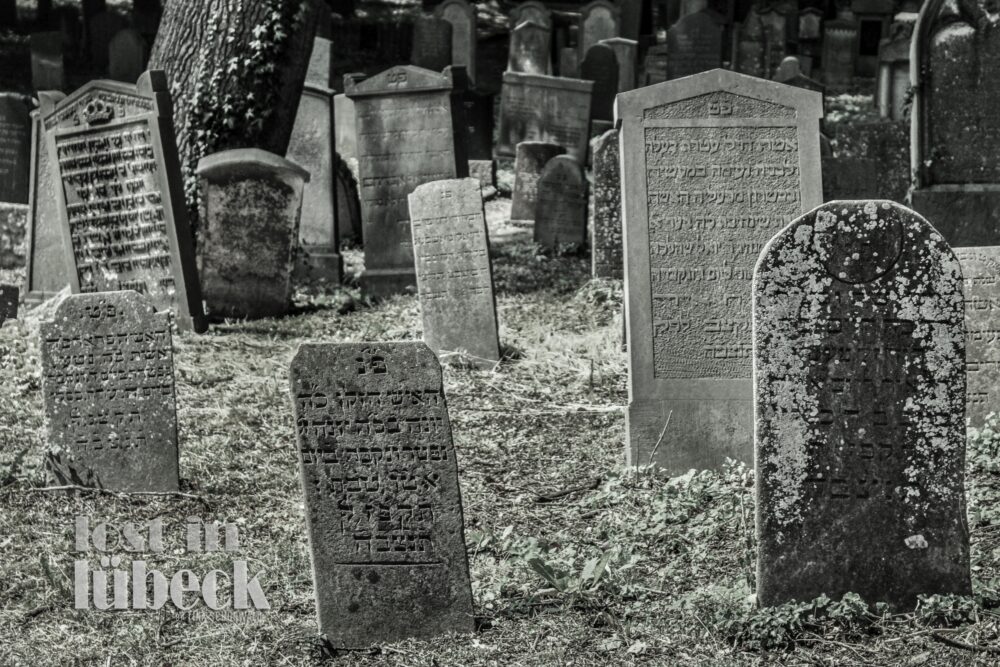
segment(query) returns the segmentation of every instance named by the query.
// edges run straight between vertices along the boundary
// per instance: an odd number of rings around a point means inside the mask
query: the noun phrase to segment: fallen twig
[[[992,646],[987,646],[972,644],[956,639],[948,637],[939,631],[932,631],[930,634],[933,639],[946,645],[956,648],[976,652],[984,652],[994,654],[1000,654],[1000,647]]]
[[[579,492],[593,490],[597,488],[604,479],[601,477],[595,477],[583,484],[563,490],[540,494],[536,497],[535,501],[539,503],[551,502]]]

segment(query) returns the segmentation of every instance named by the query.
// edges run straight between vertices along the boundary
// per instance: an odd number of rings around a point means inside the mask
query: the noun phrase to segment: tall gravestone
[[[840,13],[836,19],[824,23],[823,28],[822,54],[821,58],[824,81],[827,86],[843,89],[851,84],[855,74],[859,29],[857,21],[848,9]]]
[[[970,425],[977,428],[983,427],[989,414],[1000,413],[1000,336],[1000,246],[979,246],[953,249],[961,265],[964,284],[967,398],[966,403],[966,418]]]
[[[477,49],[476,12],[475,6],[466,0],[445,0],[435,8],[435,16],[450,23],[452,27],[451,34],[452,38],[451,47],[451,64],[465,66],[471,84],[474,85],[476,80],[476,53]]]
[[[448,632],[473,632],[474,622],[457,466],[439,361],[423,342],[341,344],[302,344],[291,363],[290,380],[320,633],[336,648],[358,648],[410,638],[426,639]]]
[[[713,13],[704,10],[683,17],[667,30],[667,65],[668,79],[680,78],[721,67],[722,59],[722,40],[723,28]]]
[[[587,186],[582,168],[572,156],[560,155],[551,159],[542,170],[537,187],[534,238],[536,243],[546,249],[557,250],[567,246],[577,248],[586,244]]]
[[[340,93],[334,96],[335,151],[340,158],[346,162],[357,159],[357,146],[356,123],[354,102],[344,94]]]
[[[581,65],[581,78],[594,82],[591,101],[591,122],[598,120],[610,121],[613,117],[614,100],[618,90],[618,65],[614,50],[609,46],[599,43],[589,49]]]
[[[550,28],[534,21],[527,21],[516,26],[510,33],[509,52],[507,71],[531,74],[546,75],[551,74],[551,48],[550,44],[551,34]]]
[[[742,22],[734,26],[734,41],[733,50],[734,70],[744,74],[765,78],[766,69],[765,64],[766,39],[764,26],[759,14],[753,7]]]
[[[578,30],[578,44],[581,58],[585,58],[591,47],[603,40],[619,37],[621,33],[620,18],[620,11],[618,7],[607,0],[594,0],[581,8]]]
[[[619,37],[603,40],[599,43],[611,47],[615,53],[618,69],[618,85],[617,92],[624,92],[635,88],[637,79],[636,66],[637,68],[638,46],[638,41]]]
[[[150,300],[130,290],[68,296],[57,308],[51,321],[42,323],[40,331],[43,394],[47,424],[49,470],[59,484],[101,487],[113,491],[177,491],[179,482],[177,434],[170,314],[156,312]]]
[[[545,4],[537,0],[529,0],[516,5],[511,11],[509,17],[509,28],[512,30],[522,23],[529,21],[533,21],[551,30],[552,26],[551,12]]]
[[[750,461],[752,418],[750,284],[753,266],[764,244],[791,220],[822,202],[819,131],[822,106],[820,94],[724,70],[717,70],[620,94],[617,111],[621,129],[627,332],[629,359],[629,406],[627,416],[627,460],[632,466],[653,463],[676,472],[721,467],[727,458]]]
[[[1000,99],[1000,81],[997,64],[1000,60],[1000,15],[987,0],[972,0],[956,4],[957,14],[943,0],[929,0],[921,8],[911,43],[910,74],[913,97],[911,116],[911,166],[915,179],[912,197],[913,208],[929,219],[951,244],[957,246],[1000,245],[1000,166],[995,157],[1000,148],[1000,116],[995,112]]]
[[[108,70],[110,79],[125,82],[131,82],[137,80],[145,70],[148,57],[148,50],[145,40],[139,32],[132,28],[124,28],[116,33],[107,46],[108,54]]]
[[[65,78],[62,34],[57,31],[31,33],[30,40],[30,47],[32,86],[35,90],[60,90],[66,86]]]
[[[49,113],[65,95],[57,91],[39,91],[38,96],[39,108],[31,112],[32,129],[31,134],[29,195],[26,231],[26,270],[24,287],[26,303],[37,303],[55,294],[70,284],[70,268],[62,232],[55,180],[50,166],[46,140],[41,118]]]
[[[162,71],[148,71],[133,85],[103,80],[92,81],[58,103],[42,120],[47,143],[50,174],[54,181],[67,262],[71,263],[70,282],[73,293],[131,290],[146,295],[158,310],[172,309],[180,328],[204,332],[206,326],[202,311],[201,296],[186,213],[167,82]]]
[[[621,279],[623,275],[623,242],[622,233],[619,134],[618,129],[612,129],[591,140],[593,184],[590,190],[591,248],[592,256],[592,275],[596,277]]]
[[[514,167],[515,179],[512,191],[510,220],[512,224],[528,225],[534,222],[538,180],[543,169],[550,159],[567,151],[564,147],[554,143],[526,141],[517,144]]]
[[[410,61],[412,66],[426,69],[436,72],[440,72],[446,67],[452,65],[452,24],[441,18],[430,16],[418,16],[414,23],[412,48]]]
[[[416,284],[407,203],[407,196],[419,185],[432,181],[468,176],[468,167],[465,144],[466,129],[461,99],[466,84],[463,67],[449,68],[442,74],[410,66],[402,66],[389,69],[367,80],[347,79],[347,94],[355,103],[361,199],[364,223],[365,269],[362,280],[365,291],[374,296],[392,295]]]
[[[897,121],[904,120],[909,106],[910,75],[910,52],[914,21],[896,21],[890,27],[889,36],[880,41],[878,57],[878,73],[876,91],[876,106],[881,117]]]
[[[29,97],[15,93],[0,93],[0,202],[20,204],[27,204],[29,190],[32,102]]]
[[[478,367],[490,368],[500,360],[493,278],[480,183],[475,178],[438,181],[422,185],[408,196],[418,289],[423,325],[423,339],[432,350],[440,356],[458,352],[466,354],[464,360]]]
[[[586,80],[508,72],[504,72],[501,96],[499,132],[495,152],[498,157],[514,157],[517,144],[526,141],[539,141],[559,144],[566,148],[567,152],[582,163],[586,158],[588,144],[591,100],[594,83]]]
[[[969,541],[964,493],[965,443],[965,392],[962,272],[952,250],[926,220],[901,205],[886,200],[832,201],[798,218],[768,243],[755,270],[753,290],[756,476],[758,557],[757,598],[764,606],[856,593],[870,603],[885,601],[896,609],[913,610],[919,594],[970,594]]]

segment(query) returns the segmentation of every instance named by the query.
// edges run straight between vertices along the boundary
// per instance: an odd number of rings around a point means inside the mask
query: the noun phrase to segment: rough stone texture
[[[73,293],[130,290],[146,295],[158,310],[172,309],[180,328],[204,332],[205,324],[172,126],[170,97],[165,76],[159,71],[146,72],[135,85],[102,80],[90,82],[61,101],[42,120],[67,256],[71,260],[70,283]]]
[[[773,78],[777,82],[799,87],[825,94],[825,86],[818,82],[804,75],[801,71],[801,66],[799,58],[795,56],[788,56],[781,62],[776,71]]]
[[[66,86],[65,78],[63,54],[63,35],[57,31],[50,31],[30,34],[30,43],[32,87],[36,90],[60,90]]]
[[[465,89],[464,68],[449,68],[442,74],[410,66],[392,67],[368,80],[345,79],[347,96],[354,100],[357,124],[360,194],[364,221],[365,265],[362,283],[366,293],[379,297],[401,292],[416,285],[407,203],[407,196],[419,185],[433,181],[467,176],[468,170],[465,142],[467,132],[461,100]]]
[[[619,8],[607,0],[595,0],[583,7],[580,11],[578,34],[578,46],[581,59],[585,58],[589,50],[595,45],[603,40],[619,37],[621,33]]]
[[[521,3],[512,8],[509,15],[509,28],[512,30],[522,23],[529,21],[533,21],[551,30],[552,26],[551,12],[544,3],[537,0],[530,0]]]
[[[512,203],[510,218],[513,224],[530,224],[534,222],[538,180],[546,164],[554,157],[566,153],[565,148],[557,144],[544,142],[525,141],[517,145],[514,167],[514,185],[511,198]]]
[[[301,345],[291,364],[290,379],[320,631],[335,648],[359,648],[411,638],[426,639],[448,632],[473,632],[473,610],[456,461],[439,361],[423,342]]]
[[[613,110],[615,97],[618,91],[618,65],[615,53],[612,47],[599,43],[592,46],[587,52],[581,66],[581,78],[594,82],[591,101],[591,120],[603,120],[610,121],[613,117]]]
[[[569,78],[580,78],[580,58],[578,49],[575,47],[562,47],[559,52],[559,68],[558,72],[559,76]]]
[[[357,160],[357,140],[355,106],[353,101],[343,93],[334,95],[335,148],[335,152],[346,162]]]
[[[19,291],[17,285],[0,285],[0,327],[8,319],[16,319],[18,312]]]
[[[824,129],[831,134],[832,154],[822,158],[823,169],[824,201],[843,199],[888,199],[905,204],[910,184],[909,151],[909,122],[874,121],[863,122],[826,123]]]
[[[108,45],[108,51],[109,75],[111,79],[130,83],[137,80],[145,70],[148,58],[148,50],[146,42],[140,33],[132,28],[126,28],[117,32]]]
[[[612,129],[591,141],[591,149],[593,168],[593,184],[590,191],[591,248],[592,252],[592,275],[596,277],[621,279],[623,275],[623,240],[622,235],[619,130]]]
[[[507,71],[531,74],[547,75],[551,73],[551,58],[550,45],[551,33],[550,28],[534,21],[529,20],[518,25],[510,32],[509,53]]]
[[[27,204],[29,187],[31,132],[31,112],[33,104],[29,97],[15,93],[0,93],[0,203]]]
[[[70,295],[58,306],[51,322],[43,322],[40,329],[43,396],[47,423],[48,467],[56,483],[98,487],[116,491],[178,491],[179,475],[173,363],[169,312],[156,313],[149,299],[131,291]]]
[[[25,237],[28,209],[26,205],[0,202],[0,269],[16,269],[25,266]]]
[[[822,202],[818,122],[823,113],[820,94],[723,70],[619,94],[618,115],[622,122],[623,198],[630,389],[627,419],[627,460],[631,465],[653,463],[679,474],[693,468],[720,468],[727,457],[749,462],[752,455],[752,415],[750,285],[753,267],[763,245],[792,219]]]
[[[311,175],[300,166],[261,149],[234,149],[204,157],[199,161],[197,171],[200,180],[202,231],[199,248],[203,292],[208,313],[211,318],[257,318],[284,315],[291,305],[293,261],[298,239],[304,187]]]
[[[514,157],[517,144],[526,141],[542,141],[561,145],[582,164],[586,158],[589,136],[589,123],[593,82],[585,80],[505,72],[502,85],[499,134],[495,151],[498,157]]]
[[[824,23],[824,35],[822,45],[822,64],[824,81],[827,86],[842,89],[850,85],[855,75],[855,67],[857,55],[858,23],[852,18],[838,18]]]
[[[667,30],[667,79],[676,79],[722,67],[722,37],[723,29],[714,14],[707,11],[700,11],[683,17]]]
[[[476,53],[477,43],[475,6],[466,0],[445,0],[435,8],[435,15],[451,24],[452,28],[451,64],[465,66],[470,82],[475,85],[476,75]]]
[[[486,197],[485,192],[488,188],[495,187],[496,183],[496,166],[494,160],[469,160],[469,175],[480,183],[481,188],[484,190],[484,198]]]
[[[1000,413],[1000,318],[1000,245],[953,249],[961,265],[964,284],[967,398],[966,403],[966,418],[969,425],[978,428],[982,428],[989,413]]]
[[[424,342],[442,358],[457,352],[462,353],[463,360],[482,368],[493,367],[499,361],[499,343],[492,271],[480,183],[474,178],[437,181],[419,186],[408,198],[419,296],[421,307]]]
[[[549,160],[542,171],[537,184],[534,241],[545,249],[560,250],[568,246],[576,248],[583,246],[586,242],[587,220],[587,183],[579,163],[569,155],[559,155]]]
[[[964,493],[965,439],[965,392],[962,275],[957,259],[942,237],[923,218],[902,206],[888,201],[829,202],[797,219],[768,243],[756,268],[753,288],[756,476],[758,557],[757,598],[765,606],[855,592],[871,603],[885,601],[897,609],[912,610],[920,594],[971,594],[968,533]]]
[[[764,32],[764,64],[766,76],[773,77],[787,54],[787,46],[788,26],[786,26],[786,16],[780,12],[772,5],[759,13]],[[797,14],[797,5],[793,11]]]
[[[618,85],[617,92],[624,92],[635,88],[637,79],[636,71],[638,52],[638,41],[619,37],[603,40],[599,43],[609,46],[614,50],[618,69]]]
[[[430,16],[417,16],[413,26],[413,41],[410,62],[412,66],[426,69],[436,72],[440,72],[446,67],[452,65],[452,27],[451,23],[441,18]]]

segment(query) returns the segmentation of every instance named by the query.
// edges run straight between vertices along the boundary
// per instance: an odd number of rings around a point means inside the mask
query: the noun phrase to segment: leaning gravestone
[[[292,276],[304,187],[310,179],[309,173],[298,165],[262,149],[234,149],[203,157],[198,164],[197,173],[201,181],[202,232],[199,241],[202,288],[208,313],[213,318],[255,318],[279,316],[288,313],[292,296]]]
[[[36,91],[47,90],[59,90],[66,86],[65,81],[62,34],[57,31],[31,33],[30,40],[30,47],[32,86]]]
[[[591,149],[593,173],[590,201],[592,272],[593,277],[622,279],[623,275],[623,241],[622,236],[619,131],[612,128],[600,136],[591,140]]]
[[[711,12],[701,11],[683,17],[667,30],[667,79],[675,79],[707,71],[721,67],[722,61],[722,40],[723,28]]]
[[[578,248],[586,244],[587,188],[583,170],[575,159],[568,155],[560,155],[551,159],[542,170],[537,186],[534,241],[544,248],[557,251],[566,246]]]
[[[977,428],[983,427],[989,414],[1000,413],[1000,335],[1000,246],[982,246],[954,249],[961,265],[964,282],[967,398],[966,405],[966,417],[969,424]]]
[[[440,72],[446,67],[452,65],[452,24],[443,19],[431,16],[419,16],[415,21],[413,28],[413,38],[410,62],[413,66]]]
[[[551,73],[550,34],[550,29],[534,21],[527,21],[516,26],[510,33],[509,53],[507,71],[531,74],[547,75]]]
[[[53,320],[40,325],[42,385],[47,423],[49,469],[59,484],[89,486],[125,492],[165,492],[178,490],[178,450],[170,319],[168,312],[157,313],[148,299],[132,291],[71,295],[58,305]]]
[[[335,648],[358,648],[410,638],[425,639],[449,632],[473,632],[474,622],[457,467],[439,361],[423,342],[301,345],[291,364],[290,379],[320,631]]]
[[[581,59],[585,58],[589,50],[600,41],[617,37],[621,35],[620,22],[620,9],[607,0],[594,0],[581,8],[578,30],[578,43]]]
[[[25,299],[26,303],[37,303],[54,295],[70,284],[68,259],[62,232],[58,201],[48,155],[47,143],[41,121],[65,95],[57,91],[38,91],[39,108],[31,112],[32,122],[28,214],[25,233],[27,242],[26,254]]]
[[[517,144],[514,167],[515,179],[512,191],[510,220],[512,224],[528,225],[534,222],[538,180],[543,169],[550,159],[566,152],[565,148],[557,144],[544,142],[525,141]]]
[[[145,71],[148,57],[147,46],[141,34],[133,28],[126,28],[117,32],[108,45],[109,77],[114,80],[125,82],[136,81],[139,77]]]
[[[508,72],[503,73],[500,112],[500,122],[496,155],[504,157],[514,157],[517,144],[526,141],[540,141],[558,144],[566,148],[567,152],[582,164],[586,158],[589,138],[590,104],[594,85],[592,81]]]
[[[451,64],[465,66],[471,84],[475,85],[476,73],[476,55],[477,45],[476,22],[476,7],[466,0],[445,0],[434,9],[436,16],[450,23],[452,27],[451,58]]]
[[[614,100],[618,90],[618,64],[614,50],[608,45],[598,43],[589,48],[581,65],[581,78],[594,82],[591,105],[591,121],[599,120],[610,121],[613,117]]]
[[[408,196],[418,289],[422,316],[424,342],[440,356],[457,352],[466,354],[465,360],[479,367],[492,367],[500,360],[492,268],[480,184],[475,178],[437,181],[420,186]]]
[[[19,292],[17,285],[0,285],[0,325],[1,327],[6,319],[17,319],[18,308]]]
[[[366,292],[376,297],[397,293],[415,285],[415,277],[406,197],[419,185],[433,181],[468,176],[468,166],[465,145],[466,131],[461,100],[466,84],[463,67],[448,68],[441,74],[410,66],[392,67],[368,80],[346,79],[346,94],[355,102],[360,179],[360,194],[364,220],[365,266],[362,282]]]
[[[204,332],[204,319],[172,123],[172,113],[166,77],[162,71],[148,71],[133,85],[103,80],[92,81],[55,105],[42,119],[65,245],[65,257],[71,262],[70,283],[73,293],[133,290],[146,295],[158,310],[173,309],[180,328]]]
[[[818,121],[823,114],[820,94],[724,70],[718,70],[618,95],[621,138],[630,392],[627,420],[627,461],[632,465],[656,464],[674,472],[722,467],[727,457],[749,462],[752,455],[752,413],[750,287],[753,266],[764,244],[792,219],[822,202]]]
[[[900,205],[886,200],[832,201],[800,217],[767,243],[755,270],[753,292],[757,533],[759,545],[757,599],[764,606],[856,593],[870,603],[883,601],[900,610],[912,610],[921,594],[971,594],[968,529],[964,493],[965,445],[965,392],[962,272],[950,247],[925,219]]]
[[[33,105],[29,97],[15,93],[0,93],[0,202],[19,204],[28,204],[31,134],[31,113]]]

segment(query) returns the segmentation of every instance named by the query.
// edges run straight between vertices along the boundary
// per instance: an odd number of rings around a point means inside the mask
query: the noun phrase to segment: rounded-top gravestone
[[[594,81],[591,106],[591,119],[611,121],[614,113],[614,102],[618,89],[618,81],[619,69],[617,59],[613,48],[605,44],[598,43],[589,48],[581,65],[581,79]]]
[[[568,155],[560,155],[549,160],[538,179],[534,235],[534,241],[544,248],[557,251],[567,247],[578,248],[586,243],[586,218],[587,206],[586,183],[582,168],[574,158]]]

